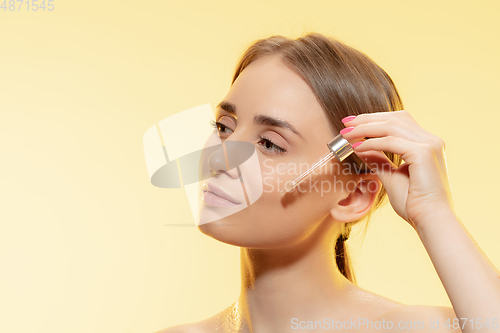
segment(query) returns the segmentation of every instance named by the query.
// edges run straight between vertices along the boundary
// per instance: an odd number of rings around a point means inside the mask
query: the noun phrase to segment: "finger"
[[[394,202],[406,202],[408,194],[409,182],[409,164],[405,162],[402,166],[397,167],[391,162],[383,152],[377,151],[368,151],[366,152],[359,152],[356,154],[365,161],[378,178],[389,196],[391,203],[395,209]],[[408,221],[408,218],[405,209],[400,210],[403,218]]]
[[[441,138],[428,132],[419,126],[415,121],[414,126],[407,122],[401,122],[399,118],[403,118],[407,116],[388,117],[388,119],[378,122],[372,122],[362,123],[354,127],[349,127],[353,130],[342,134],[344,138],[351,142],[354,140],[361,138],[369,138],[391,136],[398,137],[419,143],[426,146],[424,151],[428,151],[430,147],[435,153],[441,167],[446,169],[446,165],[444,158],[445,143]],[[397,114],[399,111],[393,112],[384,112],[390,114]],[[351,126],[352,121],[347,123]],[[377,114],[366,114],[369,115],[379,115]],[[383,116],[387,118],[387,115],[380,115]]]
[[[397,168],[397,167],[383,152],[379,151],[367,151],[365,152],[358,152],[356,153],[373,172],[377,175],[381,182],[384,187],[386,187],[390,177]]]
[[[424,188],[432,188],[445,180],[448,185],[446,169],[442,167],[434,147],[428,144],[423,144],[410,141],[400,138],[387,136],[382,138],[374,138],[364,141],[359,145],[353,144],[354,153],[373,151],[388,151],[400,155],[406,163],[408,169],[414,166],[414,174],[417,183]],[[399,173],[399,170],[404,170],[404,167],[400,167],[392,173],[398,176],[390,178],[407,177],[407,175]],[[450,187],[446,185],[446,188]]]
[[[372,150],[368,151],[365,151],[361,152],[356,150],[356,154],[368,167],[372,167],[368,164],[371,162],[376,162],[378,166],[378,164],[384,164],[390,166],[390,169],[394,169],[398,167],[386,156],[384,152],[380,151],[377,151]]]
[[[377,138],[372,138],[362,141],[360,141],[353,145],[354,152],[364,152],[373,150],[378,151],[384,151],[391,152],[395,154],[401,155],[403,160],[409,163],[413,163],[417,162],[419,151],[422,155],[425,145],[405,139],[397,137],[389,136],[385,137]]]
[[[387,111],[371,113],[365,113],[357,115],[352,118],[353,116],[349,116],[341,119],[345,126],[351,127],[366,123],[373,122],[382,121],[390,119],[397,119],[399,122],[408,124],[409,126],[416,127],[420,127],[413,117],[405,110],[401,110],[399,111]]]
[[[354,127],[349,127],[341,131],[342,136],[349,141],[356,139],[367,137],[370,138],[391,136],[398,137],[417,142],[423,143],[429,141],[429,137],[425,131],[422,131],[403,123],[397,121],[393,118],[385,120],[360,124]]]

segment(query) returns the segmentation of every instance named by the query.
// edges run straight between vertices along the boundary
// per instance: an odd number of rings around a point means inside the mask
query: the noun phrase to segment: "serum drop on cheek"
[[[280,194],[283,195],[293,190],[297,186],[308,176],[315,170],[323,166],[328,162],[335,156],[340,163],[346,158],[353,152],[353,148],[347,140],[343,138],[341,134],[339,134],[332,140],[326,144],[331,152],[324,156],[316,163],[312,166],[306,171],[294,180],[286,182],[280,191]]]

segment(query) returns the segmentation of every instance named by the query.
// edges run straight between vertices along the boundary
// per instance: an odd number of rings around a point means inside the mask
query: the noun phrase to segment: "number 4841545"
[[[20,10],[29,11],[46,11],[44,10],[53,11],[54,7],[53,0],[41,0],[43,1],[37,0],[5,0],[0,4],[0,9],[3,9],[5,11],[22,11]]]

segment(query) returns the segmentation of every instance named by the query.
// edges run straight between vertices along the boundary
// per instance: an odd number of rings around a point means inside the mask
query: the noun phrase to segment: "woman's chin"
[[[196,223],[196,225],[201,226],[206,224],[210,224],[214,223],[217,225],[222,226],[226,225],[229,226],[236,223],[237,219],[236,216],[240,214],[239,212],[247,208],[247,207],[240,205],[232,207],[218,207],[207,205],[203,203],[200,206]]]
[[[260,238],[258,233],[254,234],[256,230],[252,230],[247,227],[249,226],[239,219],[228,217],[216,220],[215,220],[215,221],[198,225],[198,229],[204,234],[216,240],[230,245],[242,247],[251,247],[257,243],[259,243]]]

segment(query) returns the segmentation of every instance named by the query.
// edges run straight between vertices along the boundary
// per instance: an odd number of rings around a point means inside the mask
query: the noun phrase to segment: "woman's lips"
[[[203,201],[209,205],[220,207],[227,207],[236,206],[240,204],[239,202],[222,189],[210,183],[207,182],[203,184]]]

